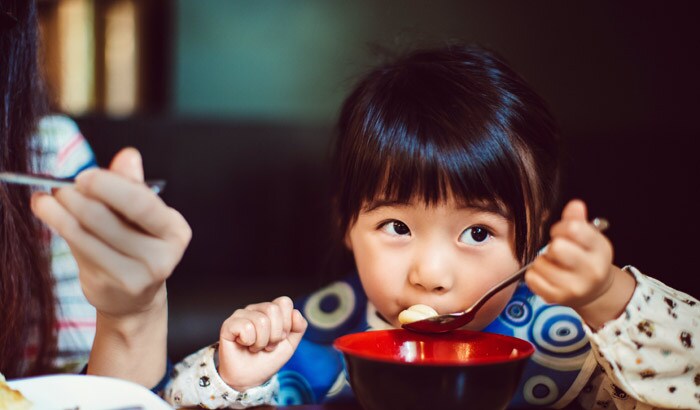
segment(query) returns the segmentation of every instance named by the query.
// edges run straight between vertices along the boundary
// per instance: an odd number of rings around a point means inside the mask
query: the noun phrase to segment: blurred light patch
[[[133,113],[137,110],[138,92],[138,56],[137,41],[138,37],[137,12],[134,0],[121,0],[111,3],[105,13],[105,110],[107,114],[115,116],[125,116]]]
[[[148,34],[162,39],[170,15],[162,10],[161,0],[55,0],[38,3],[42,44],[40,57],[50,89],[53,92],[59,110],[73,116],[98,113],[114,117],[132,116],[142,109],[154,109],[156,91],[148,87],[155,82],[146,80],[167,70],[162,54],[155,53],[154,58],[144,52]],[[143,101],[152,96],[154,100]],[[167,39],[157,45],[161,47]]]
[[[92,1],[86,0],[64,0],[58,3],[57,16],[57,26],[58,40],[55,44],[60,48],[59,69],[58,99],[61,109],[71,114],[80,114],[91,110],[95,105],[94,90],[95,79],[94,72],[94,58],[95,52],[93,22],[94,10]]]

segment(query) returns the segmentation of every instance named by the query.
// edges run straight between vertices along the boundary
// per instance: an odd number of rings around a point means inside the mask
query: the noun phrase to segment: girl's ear
[[[345,234],[343,240],[345,246],[351,253],[352,251],[352,242],[350,236],[350,230],[348,229]]]
[[[527,226],[528,233],[528,237],[533,233],[537,239],[541,241],[548,237],[549,232],[547,230],[551,223],[550,218],[552,212],[548,210],[544,210],[537,220],[535,220],[536,226],[532,227],[530,225],[530,216],[528,216],[528,228]]]
[[[545,239],[549,238],[549,230],[554,223],[558,221],[552,219],[555,212],[551,210],[547,210],[542,213],[538,230],[540,240],[544,241]],[[546,244],[544,243],[541,245],[543,246]]]
[[[542,213],[542,214],[540,222],[541,229],[548,225],[549,222],[553,222],[551,220],[552,212],[549,210],[547,210]]]

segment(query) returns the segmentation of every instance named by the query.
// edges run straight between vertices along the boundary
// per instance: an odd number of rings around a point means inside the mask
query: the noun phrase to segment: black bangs
[[[506,205],[523,201],[519,182],[514,184],[503,181],[521,181],[518,165],[509,160],[516,156],[503,131],[495,127],[479,131],[494,134],[485,138],[483,134],[467,135],[467,129],[449,129],[441,124],[422,124],[423,128],[392,127],[395,123],[388,126],[375,123],[380,129],[375,131],[365,130],[373,135],[369,140],[372,145],[369,150],[358,153],[356,160],[357,172],[366,176],[357,180],[352,194],[366,204],[377,199],[407,203],[413,201],[419,201],[429,205],[434,205],[451,199],[463,205],[478,204],[490,204],[496,206],[504,216],[512,215],[512,210]]]

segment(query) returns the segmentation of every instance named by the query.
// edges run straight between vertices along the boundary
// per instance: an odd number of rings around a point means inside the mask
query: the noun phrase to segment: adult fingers
[[[72,250],[77,253],[91,255],[94,259],[98,260],[111,257],[115,252],[84,229],[76,218],[67,210],[63,206],[55,197],[44,193],[35,193],[31,199],[31,208],[36,216],[54,230],[70,244]]]
[[[168,206],[144,184],[135,182],[113,172],[99,169],[90,169],[79,174],[76,179],[76,188],[82,193],[103,202],[112,209],[150,234],[157,237],[174,239],[184,247],[189,243],[191,232],[189,225],[179,213]]]
[[[155,281],[163,281],[168,277],[182,254],[175,249],[169,249],[170,244],[144,234],[114,214],[112,210],[102,203],[85,196],[76,190],[72,189],[60,189],[53,195],[56,199],[68,212],[72,214],[82,227],[118,252],[126,256],[141,261],[146,267]]]
[[[111,248],[96,237],[84,229],[76,218],[61,205],[53,196],[43,193],[35,193],[31,200],[31,207],[35,215],[54,230],[67,241],[77,260],[87,263],[98,269],[90,269],[97,274],[85,276],[81,268],[81,281],[87,281],[92,284],[91,289],[107,286],[107,282],[119,281],[121,287],[135,295],[147,285],[138,274],[138,265],[134,261]],[[112,272],[114,271],[124,272],[124,275],[116,276],[98,273]]]

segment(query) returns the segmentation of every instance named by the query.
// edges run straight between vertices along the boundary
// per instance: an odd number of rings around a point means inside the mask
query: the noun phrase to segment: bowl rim
[[[535,347],[531,342],[517,337],[488,332],[460,329],[452,331],[449,334],[453,336],[461,334],[466,335],[489,335],[486,337],[503,340],[506,339],[510,342],[516,344],[517,354],[515,357],[510,357],[503,356],[498,358],[490,357],[483,357],[470,359],[466,361],[457,362],[453,360],[437,360],[429,362],[403,362],[395,360],[379,354],[375,354],[371,351],[362,350],[347,346],[347,342],[361,334],[378,333],[386,334],[393,333],[414,333],[404,329],[386,329],[382,330],[369,330],[361,332],[356,332],[344,335],[335,339],[333,343],[333,347],[345,355],[349,355],[357,358],[388,363],[400,366],[428,366],[451,367],[462,367],[513,363],[527,359],[535,353]],[[444,338],[444,335],[431,335],[419,333],[415,333],[422,338],[433,339]]]

